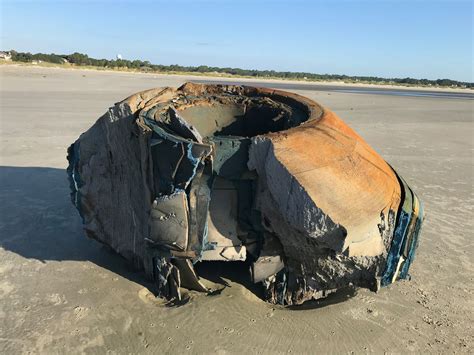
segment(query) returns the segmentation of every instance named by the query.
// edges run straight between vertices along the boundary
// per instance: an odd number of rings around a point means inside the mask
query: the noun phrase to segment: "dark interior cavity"
[[[265,98],[253,98],[241,103],[209,103],[208,101],[196,104],[182,109],[177,109],[179,113],[185,120],[199,131],[203,137],[220,136],[230,136],[251,137],[272,132],[276,132],[297,126],[308,119],[308,114],[299,108],[264,97]]]

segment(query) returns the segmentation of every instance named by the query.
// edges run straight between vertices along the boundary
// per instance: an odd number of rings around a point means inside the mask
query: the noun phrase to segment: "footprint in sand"
[[[88,307],[76,306],[74,309],[74,311],[75,319],[78,320],[82,319],[87,316],[90,310]]]

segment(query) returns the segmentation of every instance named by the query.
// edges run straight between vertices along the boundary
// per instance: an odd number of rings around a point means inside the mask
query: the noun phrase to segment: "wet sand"
[[[186,77],[39,68],[0,66],[0,105],[1,127],[0,181],[0,353],[213,353],[266,353],[435,352],[474,352],[474,292],[473,275],[474,137],[473,100],[458,98],[395,96],[327,91],[310,88],[294,90],[330,108],[360,133],[410,184],[424,202],[427,215],[417,256],[411,271],[413,280],[395,283],[376,294],[367,290],[343,294],[293,309],[285,309],[266,304],[257,297],[258,290],[240,277],[239,264],[217,264],[212,271],[208,267],[202,271],[220,277],[230,285],[214,297],[189,292],[190,301],[181,307],[167,307],[152,297],[142,274],[129,269],[123,259],[83,235],[79,215],[70,202],[66,172],[66,148],[112,104],[135,92],[154,87],[182,84]]]

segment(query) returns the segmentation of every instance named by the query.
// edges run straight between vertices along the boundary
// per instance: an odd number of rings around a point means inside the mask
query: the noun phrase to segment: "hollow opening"
[[[224,103],[204,101],[181,109],[177,108],[180,115],[204,137],[219,136],[228,136],[251,137],[258,135],[285,130],[289,128],[297,126],[308,119],[308,113],[298,107],[264,97],[245,99],[243,102],[228,102]]]
[[[191,289],[218,289],[199,280],[199,276],[216,284],[227,285],[225,279],[239,283],[259,297],[265,298],[265,292],[273,294],[276,287],[286,280],[285,257],[282,246],[277,237],[262,224],[262,214],[257,205],[256,198],[259,177],[256,171],[250,171],[248,165],[251,137],[286,130],[300,125],[315,113],[305,103],[289,96],[228,88],[204,93],[189,90],[142,113],[153,132],[151,141],[155,184],[158,193],[153,205],[158,218],[153,220],[153,235],[157,244],[169,246],[175,267],[179,269],[182,285]],[[161,269],[165,274],[167,263],[166,258],[160,257]],[[160,292],[165,297],[174,296],[165,286]],[[181,239],[187,241],[177,250],[178,243]],[[170,234],[177,234],[170,240]]]

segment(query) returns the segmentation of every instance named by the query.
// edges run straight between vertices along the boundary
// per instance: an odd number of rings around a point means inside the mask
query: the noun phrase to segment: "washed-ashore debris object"
[[[158,296],[170,300],[180,300],[180,288],[210,292],[195,271],[194,264],[204,261],[246,261],[252,281],[263,285],[264,300],[274,304],[295,305],[311,299],[318,299],[347,286],[364,287],[376,290],[397,280],[407,278],[417,244],[423,217],[423,206],[406,183],[367,143],[332,112],[309,99],[292,93],[265,88],[187,83],[178,88],[161,88],[140,92],[116,104],[73,144],[68,151],[71,197],[81,216],[88,236],[108,245],[147,274],[156,283]]]

